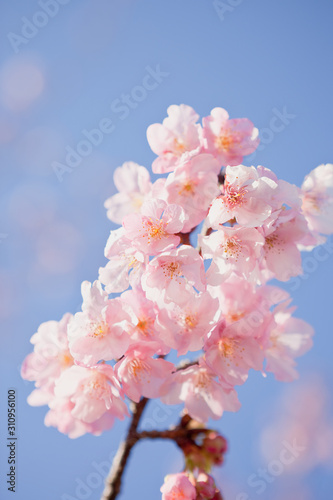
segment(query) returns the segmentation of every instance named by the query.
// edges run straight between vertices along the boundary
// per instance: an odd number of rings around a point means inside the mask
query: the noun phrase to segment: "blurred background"
[[[200,0],[17,0],[1,2],[0,120],[1,168],[0,251],[1,384],[0,401],[0,498],[13,498],[5,483],[8,470],[5,443],[8,387],[16,388],[18,404],[17,485],[16,500],[99,500],[103,480],[127,423],[117,423],[113,429],[99,437],[86,436],[73,441],[43,423],[46,408],[32,408],[25,402],[34,385],[20,379],[20,365],[31,348],[29,340],[41,322],[61,318],[66,311],[75,313],[81,305],[80,285],[83,280],[93,281],[104,262],[103,249],[112,226],[106,217],[103,201],[114,193],[113,170],[129,159],[149,168],[154,157],[144,135],[149,124],[162,121],[170,104],[188,103],[203,117],[216,105],[226,108],[232,117],[249,117],[260,130],[262,142],[258,152],[244,164],[264,164],[285,180],[300,185],[305,175],[317,165],[333,161],[332,135],[333,117],[332,86],[332,25],[333,5],[330,0],[228,0],[222,1]],[[224,466],[214,474],[227,500],[292,500],[327,500],[333,492],[332,313],[333,241],[322,260],[306,254],[304,277],[285,285],[298,309],[295,315],[311,323],[316,331],[314,348],[299,361],[300,381],[286,385],[252,372],[247,383],[237,391],[243,406],[237,414],[225,414],[219,422],[211,424],[226,436],[230,445]],[[121,498],[160,498],[159,489],[167,473],[181,471],[182,459],[173,443],[142,442],[136,448],[127,471]],[[142,427],[162,429],[177,421],[179,407],[166,407],[154,401],[146,411]],[[294,459],[283,466],[279,457],[287,446],[292,447]],[[105,130],[94,143],[82,143],[93,129]],[[142,87],[147,73],[151,75],[149,90]],[[280,117],[278,132],[275,117]]]

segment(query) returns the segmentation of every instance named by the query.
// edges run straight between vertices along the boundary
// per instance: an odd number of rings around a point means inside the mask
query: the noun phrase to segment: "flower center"
[[[186,500],[186,498],[188,498],[181,489],[177,488],[177,490],[173,490],[171,494],[171,500]]]
[[[281,247],[281,246],[283,242],[276,233],[270,235],[265,238],[265,244],[266,250],[268,250],[270,251],[274,249],[279,253],[284,249],[282,248]]]
[[[102,339],[103,338],[109,333],[109,326],[106,322],[102,322],[98,324],[92,324],[92,330],[90,334],[89,335],[90,337]]]
[[[73,365],[74,361],[73,358],[70,353],[69,350],[67,350],[59,355],[59,358],[62,370],[63,369],[65,369]]]
[[[223,357],[229,358],[233,357],[235,348],[234,341],[230,339],[224,338],[218,342],[218,344],[219,350]]]
[[[245,311],[240,311],[232,310],[225,314],[227,320],[230,322],[234,322],[239,320],[245,316]]]
[[[324,197],[320,195],[312,193],[306,193],[303,199],[302,209],[306,212],[309,211],[315,211],[320,213],[321,211],[321,205],[323,201]]]
[[[227,239],[222,247],[224,251],[225,257],[225,258],[234,257],[237,259],[242,249],[242,246],[239,241],[234,237]]]
[[[241,189],[237,190],[233,188],[227,188],[226,193],[226,197],[227,205],[232,208],[236,206],[240,206],[242,205],[244,201],[244,197],[247,192],[244,188],[239,188]]]
[[[195,382],[195,386],[196,392],[200,391],[202,389],[208,389],[206,388],[210,385],[211,379],[206,370],[200,370],[197,374]]]
[[[218,343],[218,347],[221,354],[224,358],[232,359],[233,358],[238,354],[244,352],[245,348],[240,346],[239,341],[240,340],[228,338],[222,338]]]
[[[163,220],[153,220],[150,218],[145,220],[143,225],[148,237],[148,243],[150,243],[152,239],[153,240],[159,240],[166,235],[165,228],[165,224]]]
[[[195,189],[196,183],[192,180],[188,179],[185,183],[181,185],[179,190],[178,193],[180,195],[190,196],[195,194]]]
[[[142,318],[141,320],[140,318],[136,326],[137,329],[141,331],[139,332],[145,336],[151,336],[153,332],[153,328],[154,320],[151,318]]]
[[[186,150],[186,147],[184,143],[180,140],[176,138],[174,140],[173,148],[173,152],[177,155],[181,156]]]
[[[221,132],[220,136],[216,137],[215,142],[215,144],[218,150],[227,152],[233,147],[234,141],[235,143],[234,138],[230,133],[226,132]]]
[[[172,261],[170,262],[162,263],[161,267],[162,267],[164,275],[168,278],[173,279],[175,275],[177,277],[182,275],[182,272],[180,264],[176,261]]]
[[[93,377],[84,383],[84,393],[90,397],[96,399],[102,399],[105,394],[109,392],[109,387],[105,376],[97,372]]]
[[[144,361],[138,358],[134,358],[129,364],[129,370],[130,376],[134,378],[137,382],[141,380],[142,375],[147,374],[149,375],[151,373],[151,369],[149,365]]]

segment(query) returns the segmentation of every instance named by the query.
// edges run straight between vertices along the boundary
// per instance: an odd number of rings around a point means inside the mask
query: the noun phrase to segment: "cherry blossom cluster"
[[[213,477],[203,472],[199,472],[196,476],[194,474],[186,472],[167,475],[164,483],[161,488],[162,496],[162,500],[179,500],[183,499],[192,500],[223,500],[220,492],[216,486]]]
[[[251,368],[263,373],[272,372],[279,381],[291,381],[297,377],[295,358],[311,348],[313,331],[307,323],[294,317],[289,294],[281,288],[268,283],[273,279],[283,282],[302,273],[301,251],[308,251],[325,241],[326,236],[333,232],[333,164],[320,165],[306,177],[301,188],[279,179],[269,168],[242,165],[243,158],[254,152],[259,142],[258,131],[247,118],[231,119],[224,109],[216,108],[199,123],[197,113],[187,105],[172,105],[162,124],[152,124],[147,131],[148,144],[157,156],[152,165],[153,174],[163,174],[154,181],[145,167],[129,161],[114,171],[114,182],[119,192],[105,202],[108,219],[122,227],[112,230],[105,248],[106,265],[99,270],[98,281],[82,283],[82,310],[73,315],[68,313],[59,322],[51,321],[42,324],[31,340],[35,350],[23,362],[22,376],[36,385],[28,400],[31,405],[49,405],[45,423],[74,438],[87,433],[99,434],[112,426],[115,419],[123,419],[129,415],[126,398],[137,403],[141,397],[158,398],[167,405],[183,403],[185,411],[194,419],[205,424],[209,418],[219,419],[225,411],[237,411],[240,406],[235,387],[246,382]],[[169,478],[163,487],[163,498],[219,498],[209,477],[193,477],[183,473]],[[190,356],[189,362],[171,362],[178,356]],[[184,492],[184,496],[172,496],[174,487]]]

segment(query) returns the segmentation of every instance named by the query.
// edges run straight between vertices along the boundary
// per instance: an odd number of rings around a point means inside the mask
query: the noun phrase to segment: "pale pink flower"
[[[274,373],[276,379],[280,381],[288,382],[298,378],[298,373],[295,369],[296,363],[293,358],[303,355],[313,346],[312,337],[314,333],[313,328],[303,320],[297,318],[293,318],[292,314],[295,308],[288,308],[290,301],[288,300],[276,307],[274,313],[274,318],[276,326],[270,331],[270,345],[266,351],[265,356],[267,360],[266,370]]]
[[[217,107],[212,110],[210,116],[203,118],[203,135],[206,140],[206,151],[214,155],[219,161],[222,166],[233,166],[241,164],[244,156],[248,155],[254,152],[259,143],[258,130],[249,119],[245,118],[233,119],[229,119],[229,115],[225,109]]]
[[[150,300],[157,301],[162,298],[167,302],[174,301],[179,304],[186,300],[183,294],[187,284],[193,286],[199,291],[204,291],[206,288],[206,281],[203,260],[196,249],[188,245],[183,245],[178,248],[163,253],[151,260],[142,276],[142,287],[147,296]]]
[[[182,232],[188,232],[202,221],[206,216],[211,202],[219,193],[217,178],[220,168],[219,164],[213,156],[208,154],[201,154],[189,159],[177,167],[174,172],[168,175],[164,187],[168,203],[174,203],[182,206],[188,218],[185,222]]]
[[[178,351],[178,355],[183,355],[190,351],[196,351],[202,348],[204,336],[212,329],[216,322],[214,317],[219,314],[219,301],[215,299],[207,292],[199,294],[184,290],[183,304],[181,306],[176,303],[161,309],[158,315],[156,324],[160,337],[165,343],[169,347]]]
[[[100,435],[103,431],[108,430],[112,427],[115,419],[111,412],[104,413],[99,419],[91,423],[87,423],[73,416],[72,412],[75,406],[75,404],[68,398],[55,398],[49,403],[50,409],[45,416],[44,423],[47,426],[55,427],[61,432],[68,435],[69,438],[74,439],[80,437],[86,433],[90,433],[96,435]]]
[[[208,259],[212,257],[214,265],[207,273],[207,278],[209,283],[213,285],[219,284],[231,275],[231,273],[235,273],[241,276],[248,277],[255,269],[262,254],[262,250],[265,240],[261,233],[255,228],[232,227],[220,226],[220,229],[212,233],[208,236],[199,236],[198,241],[201,248],[203,257]]]
[[[272,193],[271,200],[272,205],[275,207],[275,210],[284,210],[287,208],[292,208],[298,211],[301,209],[302,202],[301,195],[301,189],[295,185],[288,182],[284,180],[278,179],[276,175],[269,169],[261,165],[256,167],[259,176],[268,178],[275,182],[277,186]]]
[[[183,229],[186,216],[184,211],[181,206],[173,204],[168,205],[164,200],[154,199],[144,203],[139,214],[128,214],[123,221],[123,226],[125,230],[125,237],[132,242],[133,246],[144,253],[151,255],[161,252],[169,247],[176,247],[180,241],[180,237],[175,235]]]
[[[222,415],[224,411],[239,411],[240,405],[235,390],[226,387],[216,380],[216,376],[201,360],[199,365],[193,365],[186,369],[175,372],[164,385],[161,390],[161,400],[166,404],[174,404],[185,403],[185,409],[190,415],[194,419],[204,423],[210,418],[219,419]]]
[[[137,288],[134,290],[129,290],[123,293],[121,296],[122,301],[130,306],[133,313],[133,319],[130,332],[131,341],[136,342],[141,341],[148,345],[153,342],[155,347],[156,354],[166,354],[170,351],[170,347],[167,347],[162,340],[159,330],[156,324],[156,318],[159,313],[159,309],[156,304],[148,299],[142,289]]]
[[[235,328],[233,324],[226,327],[222,321],[214,329],[204,345],[205,356],[205,360],[210,369],[218,375],[220,379],[231,386],[243,384],[247,380],[249,369],[262,370],[264,358],[264,352],[259,342],[254,338],[247,336],[240,336]]]
[[[265,243],[263,249],[263,260],[261,264],[262,269],[267,269],[270,273],[268,277],[277,279],[281,281],[287,281],[292,277],[302,274],[302,261],[300,252],[298,248],[298,244],[306,240],[309,231],[306,221],[303,216],[289,209],[289,219],[285,222],[279,223],[280,217],[275,221],[273,225],[268,226],[264,225],[261,230],[265,239]],[[290,217],[294,214],[293,218]]]
[[[228,325],[233,324],[236,335],[249,337],[257,339],[265,348],[268,339],[269,333],[274,322],[273,315],[271,311],[272,306],[280,302],[289,298],[289,294],[280,288],[267,285],[256,287],[245,279],[233,274],[228,280],[218,287],[209,286],[208,289],[211,295],[219,299],[221,309],[223,313],[223,317]]]
[[[178,106],[176,105],[169,106],[167,110],[168,117],[163,120],[163,124],[153,124],[148,127],[147,132],[147,140],[152,150],[159,156],[152,164],[152,169],[154,173],[163,173],[172,171],[182,160],[184,154],[194,152],[199,152],[200,148],[200,125],[196,123],[199,117],[193,109],[189,106],[182,104]]]
[[[160,490],[162,493],[162,500],[196,500],[197,495],[196,490],[194,486],[186,473],[179,473],[166,476],[165,481]]]
[[[130,324],[132,320],[131,311],[128,305],[123,302],[120,298],[108,299],[108,294],[102,288],[99,282],[95,281],[92,286],[88,281],[82,283],[82,293],[83,299],[82,312],[78,312],[71,321],[68,326],[68,334],[70,350],[75,360],[90,366],[95,365],[98,361],[116,359],[123,355],[130,343]]]
[[[47,427],[55,427],[62,433],[68,435],[69,438],[74,439],[79,437],[91,431],[91,425],[73,417],[71,413],[75,405],[67,398],[56,398],[50,404],[50,408],[45,416],[44,423]],[[113,424],[113,417],[112,422]]]
[[[306,176],[302,185],[302,197],[303,201],[302,208],[304,214],[308,222],[311,231],[317,231],[324,234],[333,234],[333,164],[322,164],[313,170]]]
[[[39,326],[38,330],[31,338],[31,342],[34,346],[34,351],[27,356],[22,364],[21,373],[22,378],[35,382],[36,388],[28,397],[28,403],[34,406],[47,404],[52,399],[54,392],[54,385],[55,381],[63,371],[73,365],[74,361],[69,351],[67,333],[68,324],[72,317],[71,313],[66,313],[60,321],[50,321],[43,323]]]
[[[99,281],[105,285],[105,290],[109,293],[117,293],[122,292],[130,286],[135,286],[139,284],[143,270],[144,270],[149,259],[147,255],[138,250],[125,235],[125,229],[122,227],[111,232],[105,248],[105,256],[109,261],[105,267],[99,267]]]
[[[122,224],[124,216],[130,213],[139,211],[145,199],[151,190],[152,185],[150,181],[150,176],[148,170],[144,167],[132,162],[126,162],[121,166],[116,169],[113,177],[115,185],[119,192],[106,200],[104,205],[107,210],[107,215],[110,220],[118,224]]]
[[[113,368],[106,364],[99,364],[90,368],[79,366],[73,366],[62,373],[55,386],[55,394],[57,398],[68,398],[74,405],[71,411],[71,416],[91,425],[106,414],[110,414],[114,418],[122,420],[129,415],[126,404],[123,399],[123,392],[119,382],[114,374]]]
[[[222,194],[214,200],[208,214],[208,221],[215,230],[221,225],[235,218],[240,225],[247,227],[256,227],[261,225],[270,216],[275,205],[274,190],[277,189],[277,183],[269,177],[261,176],[255,167],[248,167],[241,165],[233,167],[228,166],[226,169],[225,181]]]
[[[153,344],[148,345],[144,342],[139,342],[132,345],[121,360],[115,366],[115,371],[119,380],[121,381],[123,389],[127,396],[135,402],[139,402],[141,396],[149,398],[157,398],[160,394],[160,389],[162,385],[174,369],[173,364],[160,358],[155,359],[151,357],[156,353],[156,348]]]

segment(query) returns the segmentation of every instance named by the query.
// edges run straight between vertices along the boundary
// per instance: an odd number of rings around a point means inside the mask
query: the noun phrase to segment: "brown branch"
[[[185,245],[191,245],[190,238],[191,232],[187,233],[183,233],[181,232],[176,235],[180,237],[180,244]]]
[[[132,403],[131,408],[132,414],[132,418],[125,440],[121,443],[115,456],[109,473],[105,482],[105,487],[102,495],[101,500],[115,500],[120,491],[121,487],[122,477],[133,446],[141,439],[147,438],[154,439],[169,439],[173,440],[181,447],[182,442],[187,439],[194,437],[198,434],[205,431],[201,428],[196,428],[192,429],[187,426],[191,420],[190,416],[184,416],[178,426],[173,429],[162,431],[137,431],[140,420],[145,407],[150,400],[146,398],[142,398],[138,403]],[[198,363],[197,359],[196,361],[185,361],[176,368],[177,371],[185,369]]]
[[[132,418],[126,438],[119,447],[108,475],[105,482],[105,487],[102,495],[101,500],[115,500],[115,499],[120,491],[121,487],[122,476],[132,449],[138,440],[138,436],[137,429],[143,412],[149,400],[148,398],[143,398],[137,403],[133,403],[132,408]]]
[[[179,427],[175,427],[177,428],[161,431],[156,430],[148,431],[142,431],[136,435],[138,439],[167,439],[174,440],[176,443],[185,438],[187,439],[191,439],[199,434],[206,433],[207,429],[201,427],[199,428],[187,428]]]

